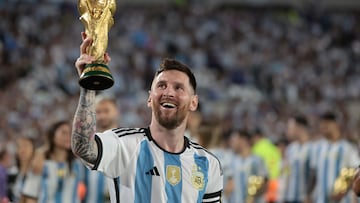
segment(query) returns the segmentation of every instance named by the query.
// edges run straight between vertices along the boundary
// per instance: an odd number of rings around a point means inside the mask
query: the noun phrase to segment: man
[[[266,168],[269,173],[269,178],[268,185],[266,193],[266,201],[271,203],[272,202],[278,202],[278,180],[280,173],[281,153],[279,149],[272,143],[270,139],[266,138],[260,128],[257,128],[252,136],[252,141],[253,145],[252,148],[252,152],[256,155],[262,158],[265,163]]]
[[[326,139],[316,145],[315,153],[316,155],[311,164],[316,172],[316,182],[314,198],[315,203],[325,203],[323,202],[331,203],[338,202],[343,203],[352,201],[353,197],[351,192],[348,192],[351,186],[350,184],[345,192],[339,193],[338,194],[334,193],[334,186],[335,180],[340,176],[341,169],[346,168],[354,168],[360,161],[356,148],[343,138],[341,134],[340,127],[336,119],[335,114],[328,112],[321,116],[320,123],[320,131]]]
[[[287,126],[287,136],[292,142],[287,148],[285,154],[284,161],[282,169],[281,178],[281,183],[280,185],[282,188],[280,197],[281,201],[279,202],[292,203],[302,203],[306,201],[309,201],[310,197],[309,191],[306,189],[309,187],[312,173],[311,172],[310,167],[312,151],[312,146],[309,140],[310,138],[308,130],[308,122],[305,116],[300,115],[289,119]]]
[[[106,178],[103,174],[96,171],[92,171],[85,167],[85,175],[84,182],[86,186],[86,194],[84,198],[83,203],[101,203],[110,201],[109,197],[109,193],[113,193],[112,198],[116,194],[114,190],[114,184],[118,184],[121,178],[113,178],[115,179]],[[97,128],[99,132],[103,132],[108,129],[119,127],[119,111],[115,100],[109,97],[105,97],[100,95],[96,99],[96,120]],[[105,187],[105,183],[107,186],[109,187]]]
[[[234,153],[233,159],[231,163],[231,167],[232,179],[229,180],[227,184],[229,185],[233,185],[233,190],[228,201],[230,203],[237,203],[241,202],[248,203],[265,203],[264,193],[267,182],[268,176],[263,160],[259,157],[255,155],[251,152],[251,136],[246,130],[241,130],[232,132],[230,139],[231,150],[232,149]],[[257,191],[253,194],[249,195],[250,187],[249,179],[251,176],[255,176],[263,178],[263,182],[258,186]]]
[[[156,73],[150,89],[147,103],[152,111],[151,122],[149,128],[121,128],[111,129],[102,133],[96,133],[95,91],[81,89],[80,100],[74,119],[74,124],[72,138],[72,146],[73,152],[84,160],[91,167],[95,170],[101,171],[111,178],[121,177],[122,192],[128,195],[120,200],[127,202],[143,203],[150,202],[154,203],[171,202],[221,202],[222,186],[222,173],[220,164],[216,158],[199,145],[191,142],[184,135],[189,114],[197,109],[198,97],[196,93],[196,80],[190,69],[185,65],[175,60],[165,59]],[[87,55],[86,50],[93,41],[82,34],[84,40],[80,48],[81,54],[75,65],[80,76],[85,65],[92,62],[94,57]],[[105,54],[105,60],[110,61],[109,55]],[[116,198],[116,202],[121,201]],[[118,186],[115,185],[117,191]]]

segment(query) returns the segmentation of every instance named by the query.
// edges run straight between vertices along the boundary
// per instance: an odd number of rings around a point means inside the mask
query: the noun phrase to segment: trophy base
[[[113,78],[111,74],[107,65],[103,64],[93,63],[95,64],[87,64],[84,69],[82,74],[80,77],[79,82],[80,86],[86,89],[93,90],[104,90],[109,88],[113,86],[114,82]]]

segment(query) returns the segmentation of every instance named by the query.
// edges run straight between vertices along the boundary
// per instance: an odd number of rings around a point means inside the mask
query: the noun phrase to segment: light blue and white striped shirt
[[[332,143],[326,140],[322,140],[317,143],[314,153],[314,159],[312,159],[312,166],[316,171],[316,185],[314,197],[315,203],[334,203],[330,198],[336,178],[338,177],[342,168],[347,167],[356,167],[360,162],[359,153],[357,149],[352,145],[348,141],[342,140]],[[339,203],[351,203],[353,197],[351,189],[343,199]]]
[[[28,175],[24,185],[23,191],[23,195],[37,199],[38,203],[80,203],[78,192],[78,183],[82,180],[83,176],[82,171],[82,167],[79,161],[73,161],[70,171],[67,163],[52,161],[54,160],[45,160],[41,176],[31,173]]]
[[[282,188],[280,196],[281,200],[289,202],[303,202],[306,197],[307,189],[311,171],[311,161],[313,146],[310,142],[302,144],[298,142],[292,142],[287,148],[285,153],[285,157],[282,168],[281,173],[281,180],[280,184]]]
[[[243,157],[239,156],[233,156],[232,165],[232,175],[234,183],[234,191],[228,201],[230,203],[239,203],[246,202],[247,197],[248,185],[248,180],[250,176],[261,176],[265,178],[269,177],[268,176],[268,172],[266,170],[265,164],[261,158],[255,155],[251,155],[247,157]],[[265,201],[264,197],[260,196],[254,200],[254,203],[264,203]]]
[[[182,203],[221,202],[221,198],[223,185],[223,177],[220,164],[216,157],[199,145],[190,141],[184,136],[185,142],[184,150],[179,153],[171,153],[166,151],[159,146],[152,137],[149,128],[118,128],[99,133],[95,137],[99,151],[98,159],[96,163],[92,168],[99,171],[112,178],[121,177],[121,184],[114,184],[115,198],[113,193],[110,193],[112,202],[157,203]]]

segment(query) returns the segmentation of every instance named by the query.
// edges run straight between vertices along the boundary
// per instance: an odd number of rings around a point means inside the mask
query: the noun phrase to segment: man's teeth
[[[169,103],[163,103],[162,106],[168,108],[174,108],[177,106],[175,104]]]

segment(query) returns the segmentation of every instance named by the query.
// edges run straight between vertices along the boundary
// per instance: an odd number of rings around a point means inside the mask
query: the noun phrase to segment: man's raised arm
[[[79,102],[75,115],[73,123],[73,130],[71,138],[72,140],[72,149],[75,154],[84,160],[89,163],[94,164],[98,156],[97,145],[94,138],[96,131],[96,125],[95,102],[95,91],[91,90],[87,90],[82,88],[81,90]]]
[[[71,144],[73,152],[78,156],[87,162],[91,164],[95,164],[98,154],[98,148],[94,138],[96,131],[96,123],[95,102],[95,98],[96,92],[93,90],[89,90],[81,88],[79,103],[76,111],[73,123],[73,129],[71,137]],[[77,71],[80,77],[85,65],[93,62],[94,58],[86,53],[87,49],[92,44],[92,39],[86,37],[86,35],[83,31],[82,36],[83,41],[80,47],[80,56],[77,60],[75,64]],[[105,61],[109,62],[110,58],[106,53],[105,56]]]

